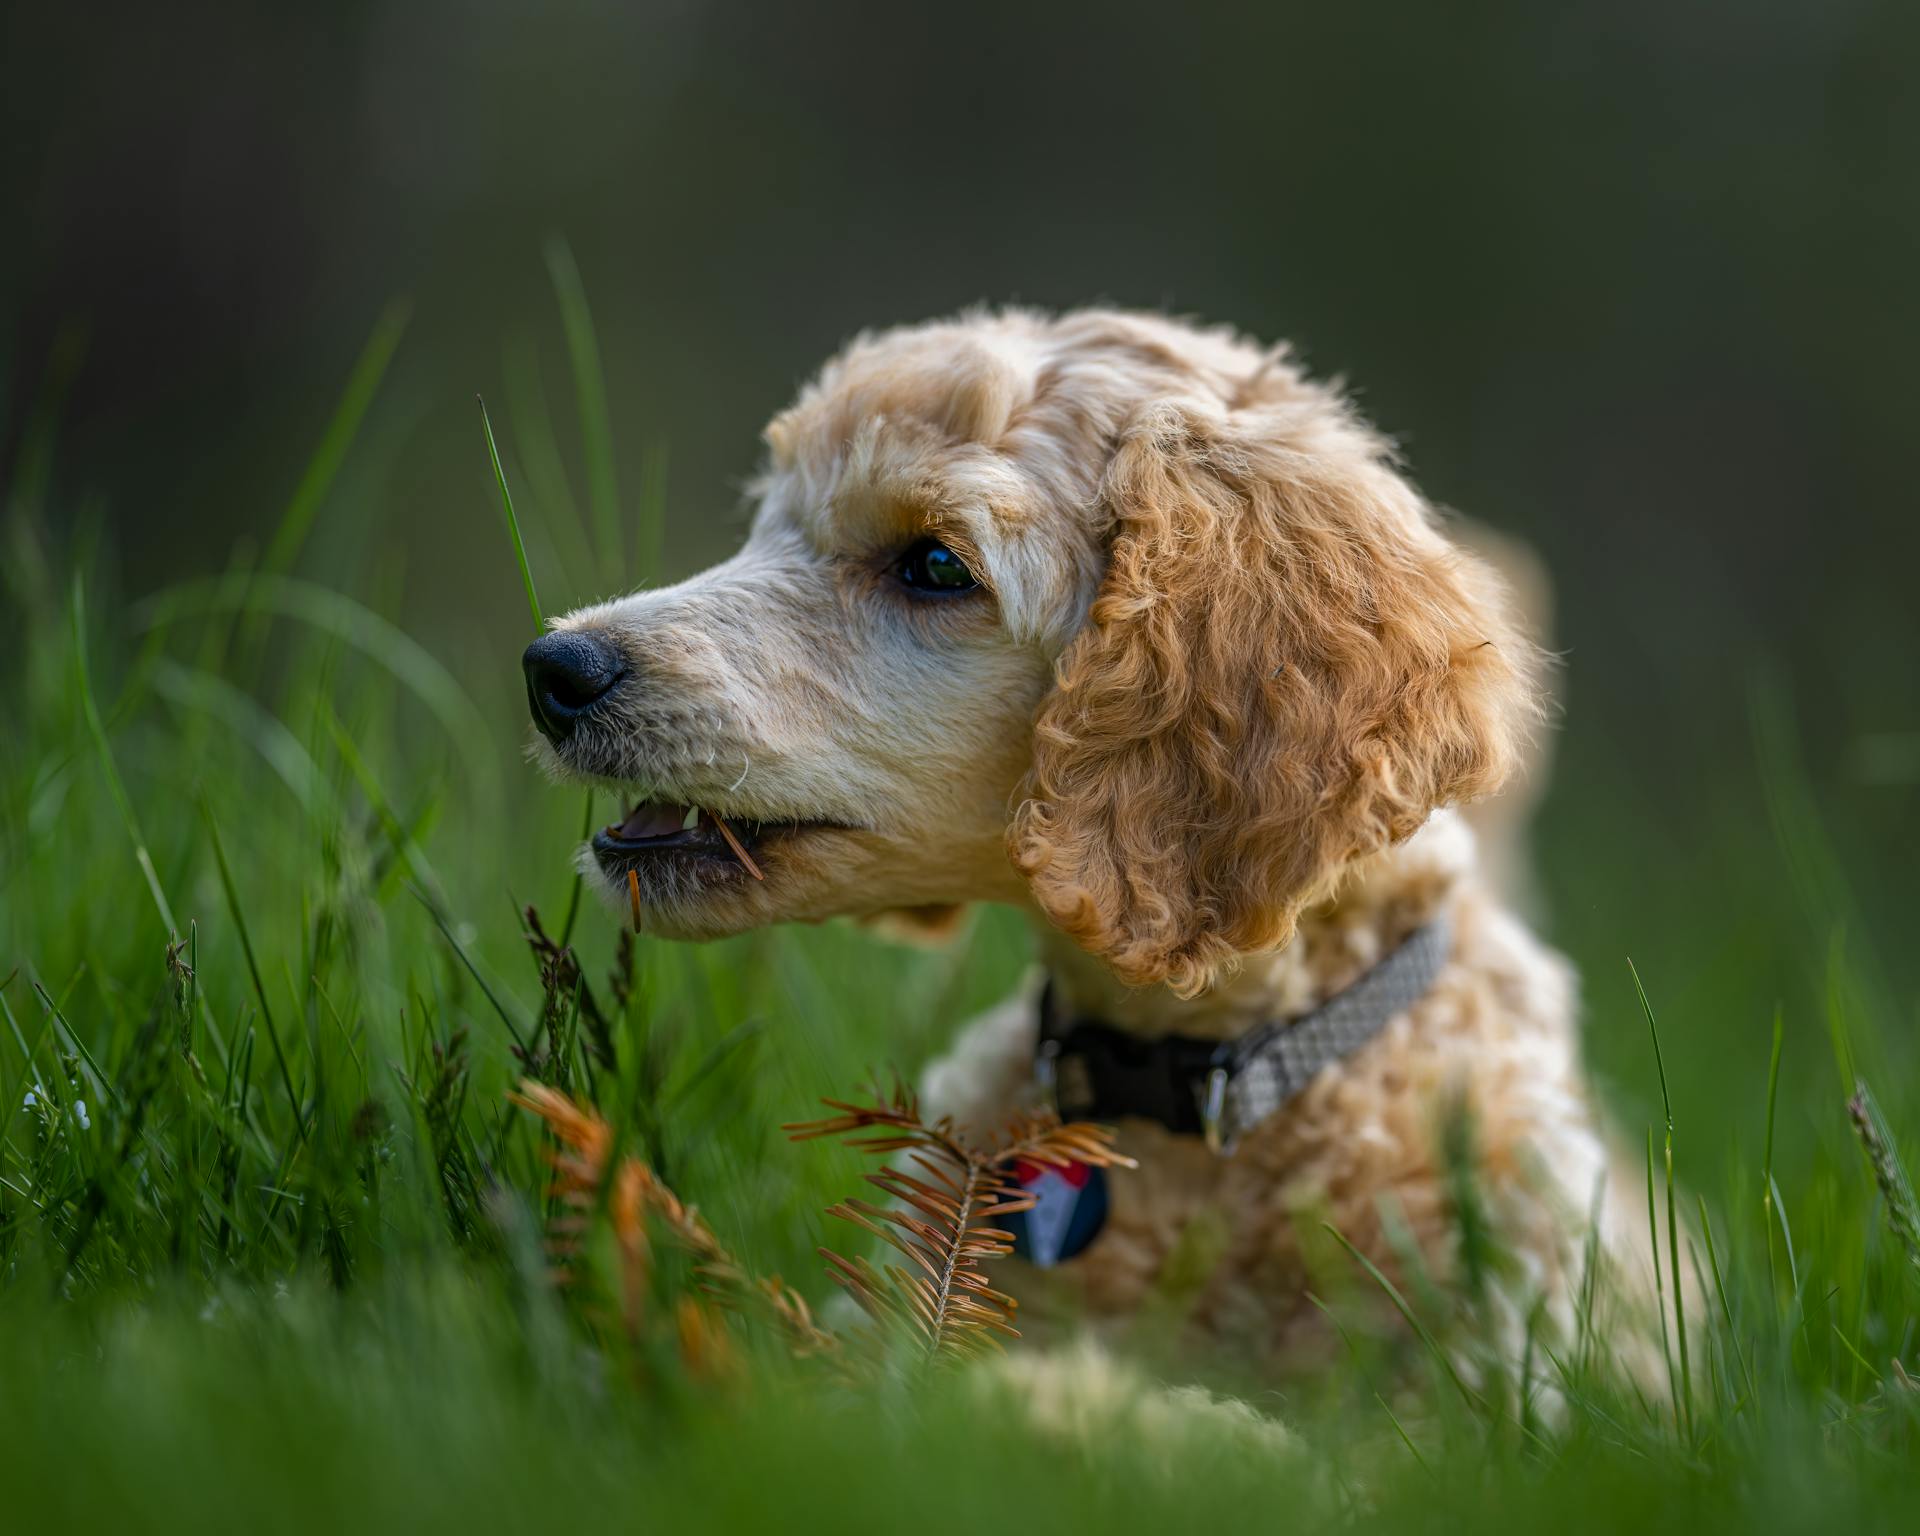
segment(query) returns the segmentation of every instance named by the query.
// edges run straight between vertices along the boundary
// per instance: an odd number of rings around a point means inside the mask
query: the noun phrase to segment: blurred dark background
[[[202,4],[8,7],[1,37],[0,328],[5,384],[0,484],[16,473],[35,411],[58,416],[45,518],[100,529],[126,597],[225,566],[234,541],[268,539],[377,315],[402,296],[412,315],[389,376],[322,510],[305,568],[403,594],[405,624],[510,723],[525,617],[472,405],[528,357],[564,417],[569,376],[542,243],[564,234],[589,293],[608,384],[623,502],[667,444],[668,574],[693,569],[736,538],[761,421],[849,333],[983,301],[1151,305],[1292,339],[1313,369],[1348,378],[1433,498],[1531,542],[1553,574],[1565,717],[1538,842],[1553,931],[1585,967],[1601,1063],[1649,1091],[1622,958],[1634,953],[1678,1035],[1710,1011],[1750,1067],[1778,998],[1817,1042],[1824,1011],[1857,1009],[1905,1039],[1917,1016],[1912,857],[1920,841],[1920,605],[1915,602],[1915,342],[1920,339],[1920,7],[1892,0],[1266,5],[730,5],[639,1]],[[552,610],[629,583],[611,570],[542,590]],[[1679,1075],[1695,1098],[1722,1092],[1724,1062],[1703,1051]],[[522,485],[539,566],[540,499]]]

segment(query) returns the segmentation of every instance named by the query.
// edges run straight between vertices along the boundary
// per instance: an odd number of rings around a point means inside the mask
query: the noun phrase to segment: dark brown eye
[[[937,539],[923,538],[910,547],[900,558],[893,572],[903,584],[916,591],[937,595],[955,595],[974,590],[980,584],[959,556]]]

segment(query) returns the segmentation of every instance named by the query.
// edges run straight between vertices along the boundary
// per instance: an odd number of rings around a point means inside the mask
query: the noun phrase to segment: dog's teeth
[[[701,813],[698,807],[691,807],[687,811],[682,824],[682,830],[691,830],[697,827]]]

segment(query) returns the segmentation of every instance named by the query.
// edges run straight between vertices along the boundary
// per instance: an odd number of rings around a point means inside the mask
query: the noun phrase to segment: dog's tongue
[[[615,836],[630,841],[669,836],[682,830],[690,815],[689,807],[660,802],[643,802],[635,806],[623,823],[612,829]]]

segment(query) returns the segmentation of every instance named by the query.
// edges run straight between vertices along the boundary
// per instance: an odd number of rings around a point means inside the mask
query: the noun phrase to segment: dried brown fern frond
[[[1035,1199],[1018,1184],[1014,1170],[1023,1162],[1058,1168],[1077,1163],[1095,1167],[1134,1166],[1115,1150],[1111,1131],[1086,1123],[1063,1123],[1049,1111],[1018,1115],[982,1146],[957,1129],[949,1117],[926,1120],[913,1093],[898,1081],[889,1095],[874,1094],[869,1101],[823,1100],[831,1116],[783,1127],[795,1141],[837,1136],[873,1154],[905,1153],[904,1166],[888,1165],[864,1177],[894,1203],[884,1206],[852,1198],[828,1210],[893,1247],[909,1264],[879,1266],[822,1249],[831,1275],[882,1330],[903,1330],[921,1346],[928,1361],[969,1358],[1016,1334],[1016,1300],[989,1284],[983,1266],[1013,1252],[1013,1240],[992,1218],[1031,1209]]]
[[[733,1359],[732,1344],[713,1308],[755,1312],[774,1324],[797,1357],[833,1352],[837,1340],[817,1326],[804,1299],[777,1277],[752,1277],[720,1242],[696,1209],[685,1204],[637,1157],[622,1157],[608,1184],[607,1166],[614,1140],[612,1129],[598,1113],[544,1084],[528,1080],[509,1099],[541,1117],[562,1146],[548,1156],[556,1175],[553,1192],[568,1208],[553,1224],[549,1242],[557,1258],[571,1259],[605,1185],[607,1218],[620,1255],[623,1319],[630,1333],[638,1331],[652,1270],[649,1218],[692,1258],[704,1299],[687,1297],[678,1304],[675,1321],[684,1358],[695,1371],[716,1372]]]

